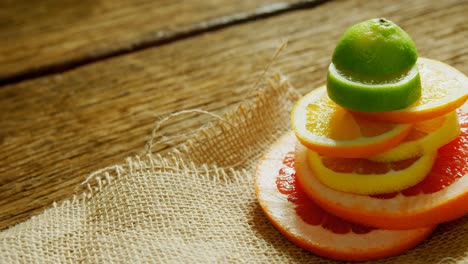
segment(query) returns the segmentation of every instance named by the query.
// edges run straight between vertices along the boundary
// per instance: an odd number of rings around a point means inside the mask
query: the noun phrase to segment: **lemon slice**
[[[425,153],[419,157],[392,162],[377,162],[366,159],[354,159],[340,158],[320,155],[314,151],[308,150],[307,155],[307,159],[310,167],[314,174],[322,183],[333,189],[345,192],[363,195],[369,195],[389,193],[403,190],[416,184],[422,181],[429,172],[437,156],[437,152]]]
[[[460,128],[456,112],[454,111],[446,115],[429,120],[416,123],[413,127],[409,134],[402,143],[395,147],[382,153],[368,157],[368,159],[375,161],[386,162],[396,161],[416,157],[421,155],[426,152],[432,152],[437,150],[437,149],[453,140],[460,135]]]

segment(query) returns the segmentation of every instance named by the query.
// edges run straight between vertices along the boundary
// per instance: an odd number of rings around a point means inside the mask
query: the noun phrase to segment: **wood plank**
[[[286,10],[314,5],[323,1],[313,0],[303,0],[217,1],[213,0],[195,1],[169,1],[165,0],[151,1],[147,0],[129,1],[122,0],[76,1],[7,1],[0,2],[0,38],[2,42],[0,49],[0,84],[16,81],[66,69],[91,62],[99,59],[113,56],[165,42],[193,34],[267,15],[278,13]]]
[[[38,213],[55,200],[59,200],[80,191],[79,185],[91,171],[125,160],[126,156],[143,151],[155,120],[175,111],[194,108],[220,113],[246,98],[249,90],[258,79],[282,40],[289,39],[289,45],[272,66],[271,70],[278,69],[289,76],[293,84],[303,92],[324,83],[326,71],[336,41],[349,25],[368,18],[383,16],[398,23],[412,36],[418,47],[420,55],[449,63],[468,74],[468,29],[464,16],[468,11],[468,1],[448,0],[429,3],[423,0],[405,1],[378,1],[352,0],[331,2],[309,10],[301,10],[233,27],[92,64],[67,72],[3,87],[0,91],[0,203],[0,229]],[[165,125],[161,131],[166,137],[186,133],[210,119],[206,116],[178,116]],[[169,146],[180,144],[177,139],[169,144],[158,145],[153,152],[164,152]]]

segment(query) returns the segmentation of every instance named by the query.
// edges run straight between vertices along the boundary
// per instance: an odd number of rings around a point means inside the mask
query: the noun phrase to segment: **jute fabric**
[[[84,184],[86,191],[82,194],[56,204],[39,215],[0,233],[0,263],[336,263],[308,253],[285,239],[267,220],[257,202],[254,191],[254,171],[257,161],[282,134],[289,130],[290,110],[300,95],[283,76],[276,75],[252,100],[245,102],[234,110],[187,137],[184,145],[164,155],[154,155],[150,153],[129,157],[125,162],[93,173]],[[385,259],[375,263],[468,263],[468,217],[441,225],[430,238],[417,247],[400,256]],[[158,144],[156,138],[153,143]]]

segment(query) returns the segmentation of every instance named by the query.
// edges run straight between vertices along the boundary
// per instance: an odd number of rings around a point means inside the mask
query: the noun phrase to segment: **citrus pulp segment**
[[[307,148],[296,141],[295,160],[298,180],[308,196],[324,209],[347,220],[386,229],[407,229],[428,226],[456,219],[468,213],[468,113],[458,111],[461,134],[456,139],[445,145],[438,150],[438,156],[430,172],[423,181],[412,187],[399,192],[385,195],[373,196],[360,195],[338,191],[328,187],[320,182],[315,176],[310,167],[307,160]]]
[[[427,194],[436,192],[450,185],[465,176],[468,177],[468,112],[464,112],[461,109],[457,111],[460,121],[460,136],[449,143],[439,148],[437,159],[430,174],[426,177],[424,181],[406,190],[402,191],[403,194],[409,196],[417,195],[421,193]],[[459,208],[464,208],[468,213],[468,204]],[[468,186],[465,190],[468,196]]]
[[[456,69],[444,63],[426,58],[419,58],[417,62],[421,79],[421,97],[413,104],[406,108],[398,110],[376,113],[355,111],[356,114],[376,120],[380,120],[385,121],[401,123],[413,123],[434,118],[451,112],[463,105],[468,100],[468,78],[462,73]]]
[[[340,157],[356,158],[367,157],[382,152],[398,145],[406,136],[411,131],[411,124],[397,124],[386,122],[378,122],[355,116],[343,108],[337,105],[327,96],[327,92],[325,87],[321,87],[314,90],[303,97],[296,103],[291,116],[292,128],[298,139],[307,147],[321,154]]]
[[[403,190],[416,184],[423,180],[431,168],[436,158],[436,152],[425,153],[420,157],[392,162],[378,162],[356,158],[352,159],[348,158],[341,158],[318,155],[315,151],[308,150],[306,155],[311,173],[325,185],[336,190],[363,195],[369,195],[387,193]]]
[[[454,111],[449,114],[432,119],[415,123],[407,137],[397,146],[384,152],[368,157],[369,160],[384,162],[389,162],[407,159],[416,157],[426,153],[434,152],[440,147],[448,143],[457,137],[460,133],[460,128],[456,112]]]
[[[436,226],[406,230],[385,230],[372,228],[348,222],[325,211],[306,196],[296,183],[294,171],[294,161],[288,158],[289,154],[293,152],[296,139],[293,134],[289,133],[278,141],[260,161],[256,169],[255,182],[255,191],[260,205],[265,214],[270,221],[284,236],[297,245],[317,255],[337,260],[358,261],[373,260],[400,254],[415,246],[429,236]]]

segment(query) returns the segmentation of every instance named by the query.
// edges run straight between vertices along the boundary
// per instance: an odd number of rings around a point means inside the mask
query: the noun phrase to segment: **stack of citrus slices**
[[[468,103],[468,78],[457,70],[441,62],[417,57],[413,42],[403,30],[387,19],[372,19],[352,26],[343,36],[335,50],[328,73],[327,86],[317,88],[298,101],[292,112],[292,132],[282,137],[261,160],[256,170],[256,192],[260,205],[271,222],[286,236],[296,244],[318,255],[340,260],[356,261],[377,259],[400,254],[427,238],[438,224],[464,216],[468,211]]]

